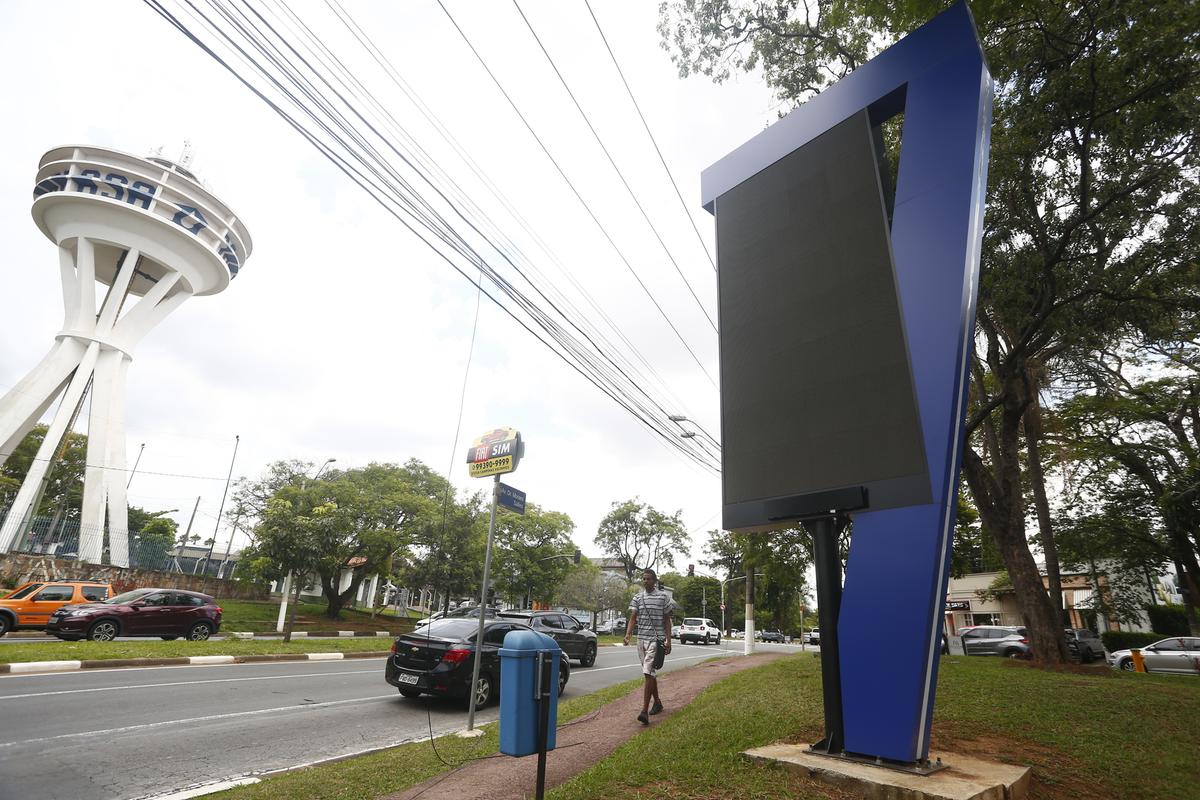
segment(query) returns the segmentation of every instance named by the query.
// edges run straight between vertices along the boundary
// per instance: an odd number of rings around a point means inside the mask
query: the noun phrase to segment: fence
[[[34,555],[44,555],[61,560],[71,560],[162,572],[207,576],[225,579],[235,578],[239,554],[215,551],[210,554],[208,547],[183,544],[168,536],[135,530],[127,534],[128,563],[122,564],[118,556],[114,562],[113,537],[117,536],[119,553],[119,532],[107,531],[101,526],[81,524],[79,520],[64,513],[51,516],[32,516],[25,520],[10,552]],[[8,509],[0,510],[0,520],[7,519]]]

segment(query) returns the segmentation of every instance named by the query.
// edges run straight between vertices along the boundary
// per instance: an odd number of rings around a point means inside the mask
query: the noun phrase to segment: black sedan
[[[395,640],[385,668],[385,679],[407,698],[414,698],[424,694],[451,697],[469,705],[476,636],[478,632],[478,619],[451,618],[438,620],[411,633],[402,635]],[[476,692],[476,707],[481,708],[498,698],[500,690],[500,658],[497,651],[503,646],[504,636],[512,630],[530,630],[529,626],[510,620],[485,621],[481,667]],[[563,652],[559,672],[559,696],[569,679],[570,661]]]

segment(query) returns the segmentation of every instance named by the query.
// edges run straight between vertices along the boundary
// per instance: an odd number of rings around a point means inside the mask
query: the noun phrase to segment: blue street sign
[[[526,493],[499,482],[497,499],[498,505],[502,506],[522,515],[525,513]]]

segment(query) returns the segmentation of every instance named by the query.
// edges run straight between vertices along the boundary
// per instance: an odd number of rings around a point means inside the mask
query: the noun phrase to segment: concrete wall
[[[268,599],[269,586],[252,584],[203,576],[92,564],[71,560],[56,559],[48,555],[9,553],[0,555],[0,579],[17,584],[35,580],[98,580],[111,583],[117,593],[137,588],[158,587],[183,589],[201,592],[222,598],[260,600]]]

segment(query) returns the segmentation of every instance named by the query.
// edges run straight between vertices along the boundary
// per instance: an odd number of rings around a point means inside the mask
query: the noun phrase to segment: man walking
[[[624,638],[624,644],[628,646],[631,631],[636,633],[638,655],[641,662],[644,677],[643,708],[637,719],[644,725],[649,725],[649,715],[659,714],[664,709],[659,695],[656,675],[657,667],[662,666],[662,658],[671,651],[672,615],[677,606],[666,592],[659,589],[656,572],[648,567],[643,573],[643,590],[634,597],[629,607],[630,619]]]

